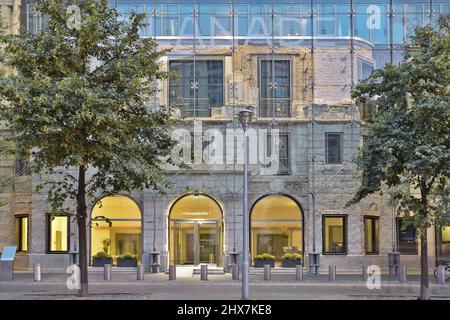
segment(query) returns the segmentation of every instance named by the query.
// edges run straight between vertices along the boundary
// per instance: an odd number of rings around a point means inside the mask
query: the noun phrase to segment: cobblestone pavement
[[[395,276],[382,276],[381,289],[377,290],[370,290],[362,280],[360,275],[339,275],[336,282],[329,282],[326,274],[312,276],[305,273],[305,281],[297,282],[293,274],[272,274],[272,281],[264,281],[263,275],[252,275],[250,289],[251,299],[280,299],[284,300],[309,299],[350,299],[354,300],[363,299],[416,299],[419,292],[419,276],[410,276],[407,283],[401,285]],[[146,274],[144,281],[137,281],[134,273],[121,272],[113,273],[111,281],[104,281],[102,273],[90,273],[90,299],[101,300],[107,299],[172,300],[195,300],[218,299],[231,300],[240,299],[241,285],[240,281],[233,281],[229,274],[221,275],[210,275],[208,281],[202,281],[198,275],[179,278],[174,281],[168,281],[168,274]],[[33,283],[31,273],[17,273],[13,282],[0,282],[0,299],[39,300],[49,299],[56,300],[77,299],[74,291],[67,289],[65,284],[68,274],[44,274],[41,282]],[[450,283],[443,285],[436,284],[434,279],[430,278],[430,285],[434,299],[450,299]]]

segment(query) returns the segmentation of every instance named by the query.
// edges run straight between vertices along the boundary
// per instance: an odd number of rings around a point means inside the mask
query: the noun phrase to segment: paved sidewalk
[[[178,278],[174,281],[168,281],[168,274],[146,274],[144,281],[136,281],[136,273],[113,272],[111,281],[104,281],[102,273],[90,273],[90,299],[102,299],[177,300],[212,300],[216,299],[235,300],[240,299],[241,285],[240,281],[233,281],[229,274],[221,275],[210,275],[208,281],[201,281],[199,276]],[[382,276],[381,290],[369,290],[360,275],[339,275],[336,282],[329,282],[326,274],[312,277],[305,273],[305,281],[297,282],[292,274],[272,275],[272,281],[263,281],[263,275],[252,275],[250,289],[251,299],[280,299],[284,300],[311,299],[315,300],[330,299],[377,299],[416,299],[419,292],[418,276],[410,276],[407,283],[401,285],[396,277]],[[44,274],[40,283],[33,283],[31,273],[18,273],[14,282],[0,282],[0,299],[36,300],[49,299],[57,300],[76,299],[76,292],[67,289],[65,283],[69,275],[63,274]],[[434,299],[450,299],[450,283],[443,285],[436,284],[434,280],[430,278],[430,285]]]

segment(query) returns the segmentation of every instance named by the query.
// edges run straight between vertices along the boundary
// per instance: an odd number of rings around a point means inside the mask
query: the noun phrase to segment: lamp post
[[[250,109],[244,108],[237,112],[239,121],[242,126],[244,132],[243,153],[244,151],[243,158],[244,175],[243,180],[243,253],[242,288],[242,300],[248,300],[249,296],[249,223],[248,200],[248,131],[247,131],[250,127],[252,119],[253,113]]]

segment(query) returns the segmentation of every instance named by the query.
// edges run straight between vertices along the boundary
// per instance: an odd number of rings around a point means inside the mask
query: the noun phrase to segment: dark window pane
[[[327,133],[326,136],[326,163],[333,164],[337,164],[342,163],[342,147],[341,134],[339,133]]]
[[[413,255],[418,254],[418,247],[416,239],[416,229],[412,222],[406,222],[401,218],[397,218],[397,230],[398,244],[399,252],[403,254],[411,254]]]
[[[289,160],[289,138],[288,134],[280,133],[278,137],[277,145],[278,153],[278,164],[279,166],[277,174],[283,175],[285,174],[289,174],[290,170],[289,165],[290,167]],[[267,156],[270,157],[272,156],[272,145],[276,139],[272,135],[268,134],[267,137]]]
[[[223,61],[219,60],[199,60],[195,62],[195,69],[193,60],[185,60],[183,61],[170,61],[169,66],[170,71],[174,71],[179,75],[178,79],[169,81],[169,103],[172,105],[182,105],[182,116],[194,116],[206,117],[210,116],[210,108],[223,106]]]
[[[290,117],[291,90],[290,83],[291,81],[290,60],[261,60],[260,67],[260,117]]]

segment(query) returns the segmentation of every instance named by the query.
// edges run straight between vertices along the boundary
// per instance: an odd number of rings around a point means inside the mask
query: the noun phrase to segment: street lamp
[[[243,179],[243,260],[242,283],[242,300],[248,300],[249,296],[249,223],[248,200],[248,131],[247,131],[250,127],[252,119],[253,113],[250,109],[244,108],[238,111],[238,119],[243,129],[244,133],[243,152],[244,152],[243,157],[244,176]]]

